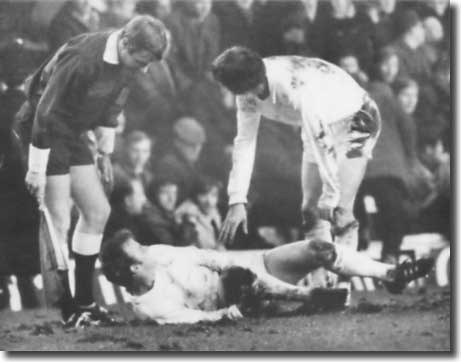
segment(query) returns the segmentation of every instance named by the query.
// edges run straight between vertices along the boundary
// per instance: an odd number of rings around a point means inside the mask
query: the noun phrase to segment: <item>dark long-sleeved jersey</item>
[[[34,146],[40,148],[50,148],[53,140],[65,137],[73,137],[99,126],[108,127],[113,127],[117,125],[116,117],[120,113],[128,95],[130,84],[136,72],[121,65],[118,59],[117,48],[118,32],[99,32],[101,33],[84,34],[74,38],[60,48],[51,59],[40,67],[32,77],[28,91],[29,101],[35,112],[32,129],[31,141]]]

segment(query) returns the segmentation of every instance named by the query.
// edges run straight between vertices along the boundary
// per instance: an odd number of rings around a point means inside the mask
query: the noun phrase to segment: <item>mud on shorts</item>
[[[304,151],[303,156],[304,161],[318,164],[318,160],[315,156],[315,152],[314,147],[324,154],[328,154],[334,149],[338,156],[347,154],[347,158],[362,157],[371,158],[373,149],[379,135],[381,127],[381,118],[376,102],[366,95],[364,103],[361,108],[353,115],[327,125],[324,131],[314,136],[317,144],[313,144],[313,139],[306,134],[307,130],[303,127],[302,132],[303,147]],[[359,145],[354,152],[350,152],[351,148],[351,142],[349,141],[354,131],[361,132],[369,134],[369,136],[359,141],[356,145]]]

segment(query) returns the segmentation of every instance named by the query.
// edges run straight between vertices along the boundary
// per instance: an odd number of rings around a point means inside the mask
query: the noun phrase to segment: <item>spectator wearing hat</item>
[[[397,28],[398,28],[399,37],[397,41],[393,43],[399,58],[400,66],[399,77],[409,77],[414,79],[421,85],[429,82],[431,77],[430,63],[423,50],[423,46],[426,40],[425,31],[421,20],[416,11],[412,10],[406,10],[399,18],[398,24]]]
[[[126,136],[124,144],[124,152],[122,158],[117,162],[115,162],[113,167],[114,173],[114,181],[116,184],[124,181],[136,180],[140,181],[145,191],[153,181],[153,174],[150,168],[151,164],[150,160],[153,143],[152,139],[147,136],[148,135],[141,131],[132,131]]]
[[[179,195],[178,199],[180,203],[187,198],[191,197],[199,178],[202,173],[200,169],[199,162],[202,149],[206,139],[206,134],[204,129],[196,119],[188,117],[184,117],[175,122],[173,129],[173,148],[162,157],[155,168],[155,174],[174,180],[179,188]]]

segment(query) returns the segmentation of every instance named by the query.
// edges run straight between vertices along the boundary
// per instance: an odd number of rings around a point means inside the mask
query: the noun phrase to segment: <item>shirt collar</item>
[[[104,52],[103,57],[104,62],[114,65],[118,65],[119,64],[118,43],[119,35],[121,34],[122,30],[119,30],[112,32],[109,36],[107,40]]]

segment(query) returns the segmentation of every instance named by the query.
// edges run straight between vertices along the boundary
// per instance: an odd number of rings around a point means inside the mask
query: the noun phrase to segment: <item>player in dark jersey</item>
[[[71,306],[62,315],[70,326],[82,318],[95,321],[108,319],[107,312],[95,304],[91,290],[94,267],[101,243],[103,231],[110,212],[110,207],[97,171],[103,180],[109,183],[112,174],[110,155],[113,149],[117,119],[127,98],[129,87],[135,75],[151,62],[161,60],[167,48],[168,41],[166,29],[162,22],[149,16],[139,16],[134,18],[121,29],[113,32],[99,32],[77,36],[61,47],[51,59],[38,69],[31,79],[28,91],[28,102],[23,108],[25,116],[21,128],[23,141],[28,147],[28,169],[26,177],[26,185],[40,205],[45,205],[49,210],[58,236],[62,243],[66,244],[70,221],[71,198],[79,211],[79,218],[72,239],[72,247],[75,257],[75,296]],[[83,137],[89,131],[95,131],[98,154],[95,158]]]

